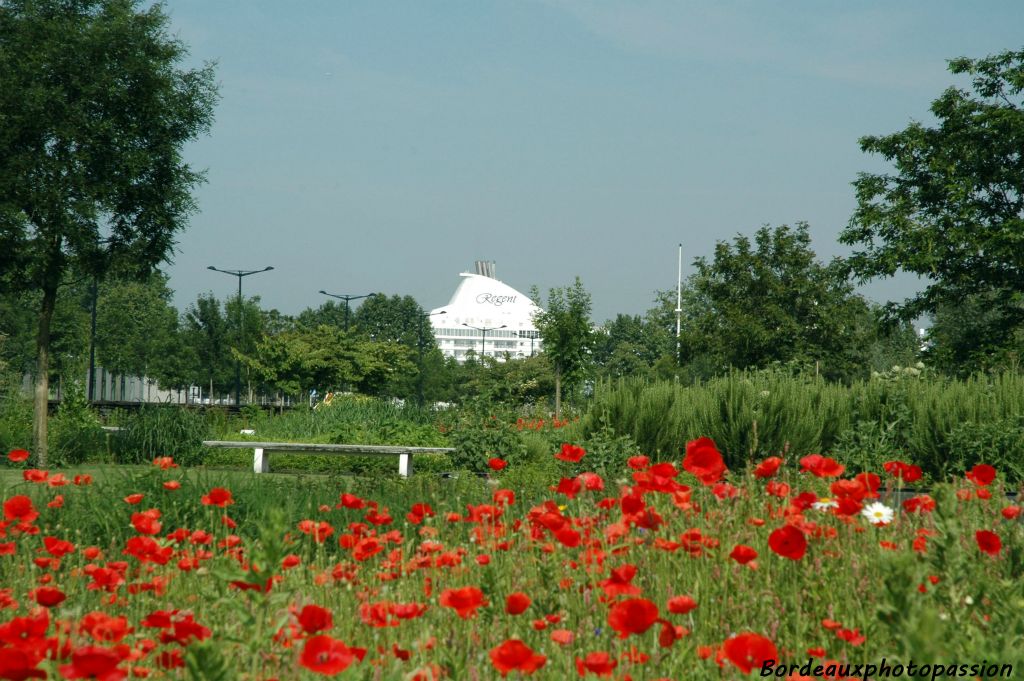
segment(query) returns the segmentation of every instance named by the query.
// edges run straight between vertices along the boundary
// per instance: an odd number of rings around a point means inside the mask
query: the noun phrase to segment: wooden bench
[[[205,447],[254,450],[253,470],[256,474],[269,472],[269,453],[275,452],[362,455],[382,455],[399,456],[399,475],[406,478],[412,474],[412,455],[424,453],[448,453],[456,451],[451,448],[380,445],[322,444],[311,444],[283,442],[221,441],[202,441]]]

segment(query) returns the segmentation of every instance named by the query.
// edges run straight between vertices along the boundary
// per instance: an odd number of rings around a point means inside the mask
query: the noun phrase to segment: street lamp
[[[208,270],[224,273],[238,278],[239,336],[239,353],[244,341],[244,317],[242,303],[242,278],[254,274],[269,271],[275,269],[271,265],[259,270],[230,270],[222,269],[212,266],[208,266]],[[240,361],[236,356],[235,397],[235,402],[236,406],[240,406],[240,389],[241,385],[240,374]]]
[[[331,297],[345,301],[345,316],[344,329],[347,334],[349,327],[349,305],[350,301],[369,297],[371,294],[352,296],[354,295],[342,295],[329,293],[321,289],[318,293]]]
[[[417,389],[419,406],[422,407],[424,403],[423,380],[423,372],[424,366],[423,361],[424,357],[424,322],[428,317],[438,315],[444,315],[448,313],[442,309],[442,311],[430,313],[419,313],[418,338],[418,355],[419,361],[418,384]]]
[[[481,348],[481,359],[485,354],[485,347],[486,333],[489,331],[506,328],[508,325],[503,325],[496,327],[478,327],[463,323],[462,325],[475,330],[481,331],[482,335]]]

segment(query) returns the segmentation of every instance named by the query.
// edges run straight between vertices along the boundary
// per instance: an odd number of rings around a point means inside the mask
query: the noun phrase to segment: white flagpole
[[[676,360],[678,364],[681,348],[681,276],[682,254],[682,245],[680,242],[678,252],[678,263],[677,286],[677,306],[675,310],[676,314],[676,335],[677,345]]]

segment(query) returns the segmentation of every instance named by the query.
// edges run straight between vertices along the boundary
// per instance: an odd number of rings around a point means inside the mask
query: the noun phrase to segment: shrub
[[[207,422],[201,414],[191,409],[172,405],[144,405],[134,414],[127,417],[117,438],[116,455],[118,463],[146,463],[160,456],[170,456],[183,465],[196,465],[203,461],[202,441],[206,438],[208,431]]]

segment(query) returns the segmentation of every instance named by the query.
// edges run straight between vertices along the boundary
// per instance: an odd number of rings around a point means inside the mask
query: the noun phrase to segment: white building
[[[430,320],[439,347],[444,355],[454,357],[460,362],[465,361],[467,352],[472,349],[478,357],[482,354],[504,361],[506,353],[514,358],[531,356],[541,351],[541,341],[533,321],[534,315],[542,311],[529,297],[496,279],[494,262],[476,261],[476,273],[460,272],[461,281],[447,305],[431,310]]]

